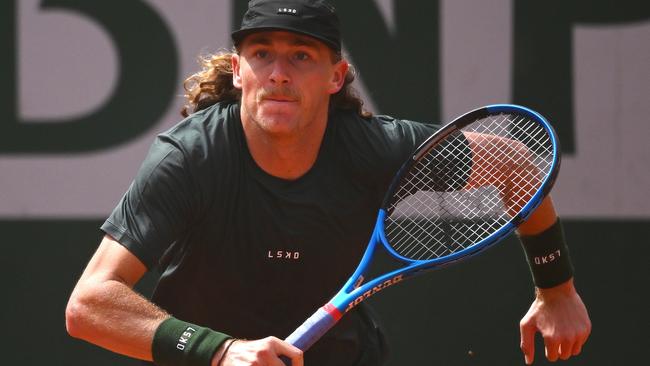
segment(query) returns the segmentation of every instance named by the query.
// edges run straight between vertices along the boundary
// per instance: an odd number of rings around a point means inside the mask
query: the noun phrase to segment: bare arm
[[[528,161],[533,161],[527,147],[520,142],[510,139],[494,135],[468,132],[463,132],[469,143],[472,154],[472,168],[467,185],[468,189],[489,185],[497,187],[504,203],[512,215],[516,214],[531,197],[540,181],[539,169]],[[518,229],[519,233],[523,235],[534,235],[551,226],[558,219],[550,197],[548,195],[540,205]]]
[[[565,282],[554,287],[542,289],[536,287],[534,300],[525,316],[520,320],[520,347],[524,355],[526,364],[533,364],[535,352],[535,335],[538,331],[544,339],[545,347],[545,355],[548,360],[553,362],[559,359],[566,360],[573,356],[579,355],[591,332],[591,323],[587,309],[575,287],[573,277]],[[521,235],[534,235],[543,231],[553,224],[557,218],[550,196],[548,196],[526,222],[522,223],[518,230]]]
[[[133,290],[134,286],[147,270],[143,263],[123,246],[109,236],[105,236],[74,289],[68,303],[66,310],[66,326],[69,334],[117,353],[152,362],[152,343],[155,332],[161,322],[171,316]],[[278,355],[287,355],[295,366],[302,366],[302,352],[293,346],[274,337],[269,337],[255,341],[241,341],[232,346],[222,365],[251,365],[261,361],[282,365]],[[216,366],[223,356],[226,343],[217,350],[212,360],[212,365]]]
[[[573,277],[555,287],[543,289],[536,288],[536,296],[529,310],[520,322],[520,346],[524,355],[526,364],[532,364],[535,352],[534,336],[540,331],[545,343],[545,354],[548,360],[555,361],[560,358],[565,360],[579,354],[591,331],[591,324],[586,308],[574,286]],[[465,133],[472,152],[472,171],[468,183],[469,188],[490,185],[498,187],[503,202],[514,215],[530,197],[530,188],[538,183],[540,179],[538,169],[534,165],[524,163],[529,159],[521,159],[522,163],[514,163],[512,156],[526,157],[530,153],[526,146],[516,141],[501,137],[476,133]],[[518,228],[518,234],[530,236],[542,233],[557,221],[557,215],[550,196],[547,196],[536,210]]]
[[[105,236],[83,273],[73,291],[66,308],[66,326],[69,334],[120,354],[148,361],[152,360],[151,346],[154,333],[158,325],[169,315],[132,289],[134,285],[146,272],[146,268],[142,262],[124,247],[109,236]]]
[[[573,278],[564,283],[549,289],[536,288],[535,298],[527,313],[520,321],[520,347],[524,355],[526,364],[532,364],[535,356],[535,335],[538,331],[543,336],[545,347],[544,352],[547,359],[552,362],[559,359],[566,360],[581,353],[581,351],[591,332],[591,322],[586,308],[573,283]]]

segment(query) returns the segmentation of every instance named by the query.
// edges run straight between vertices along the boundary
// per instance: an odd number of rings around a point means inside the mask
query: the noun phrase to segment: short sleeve
[[[387,167],[391,167],[385,173],[384,181],[391,181],[398,169],[423,142],[439,129],[438,125],[424,123],[407,120],[396,119],[386,116],[377,116],[378,123],[381,127],[382,138],[376,139],[372,142],[379,145],[375,147],[376,152],[380,150],[378,162]]]
[[[377,125],[381,127],[381,133],[384,137],[375,139],[374,143],[380,144],[376,149],[382,151],[387,152],[401,164],[419,146],[428,138],[439,129],[439,125],[392,118],[392,117],[380,115],[375,118]]]
[[[192,212],[196,212],[193,197],[196,197],[193,187],[191,171],[180,145],[168,136],[159,136],[152,145],[132,184],[101,228],[107,234],[111,236],[135,255],[150,269],[156,266],[159,260],[166,250],[187,228]]]
[[[441,192],[448,192],[457,191],[463,189],[468,182],[472,169],[472,151],[470,147],[469,142],[463,133],[459,131],[454,131],[446,137],[443,141],[432,148],[429,154],[429,159],[428,167],[431,173],[432,186],[434,190]]]

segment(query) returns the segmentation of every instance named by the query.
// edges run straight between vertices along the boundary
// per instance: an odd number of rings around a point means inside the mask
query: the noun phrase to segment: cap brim
[[[309,36],[318,40],[324,43],[329,47],[335,50],[340,50],[340,46],[332,41],[318,35],[286,25],[274,25],[270,26],[257,27],[242,29],[232,32],[231,35],[233,42],[236,47],[242,42],[245,37],[251,34],[266,31],[272,31],[276,30],[287,31],[300,34]]]

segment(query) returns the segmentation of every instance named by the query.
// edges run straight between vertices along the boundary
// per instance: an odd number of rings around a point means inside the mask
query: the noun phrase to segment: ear
[[[330,94],[334,94],[338,92],[343,87],[347,73],[349,69],[349,63],[344,59],[342,59],[333,66],[334,70],[328,91]]]
[[[240,69],[240,55],[234,53],[231,58],[231,65],[233,72],[233,86],[238,89],[242,88]]]

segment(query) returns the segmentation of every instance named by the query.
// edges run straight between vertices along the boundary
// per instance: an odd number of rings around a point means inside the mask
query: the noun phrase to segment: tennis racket
[[[514,105],[491,105],[464,114],[442,128],[424,142],[402,166],[394,178],[382,203],[370,241],[357,269],[338,293],[291,334],[286,341],[305,351],[331,328],[344,314],[369,297],[386,288],[427,270],[435,269],[474,255],[498,242],[509,234],[533,212],[550,190],[558,173],[560,162],[559,147],[555,132],[543,116],[527,108]],[[375,254],[381,248],[398,261],[402,266],[366,281],[364,277]]]

